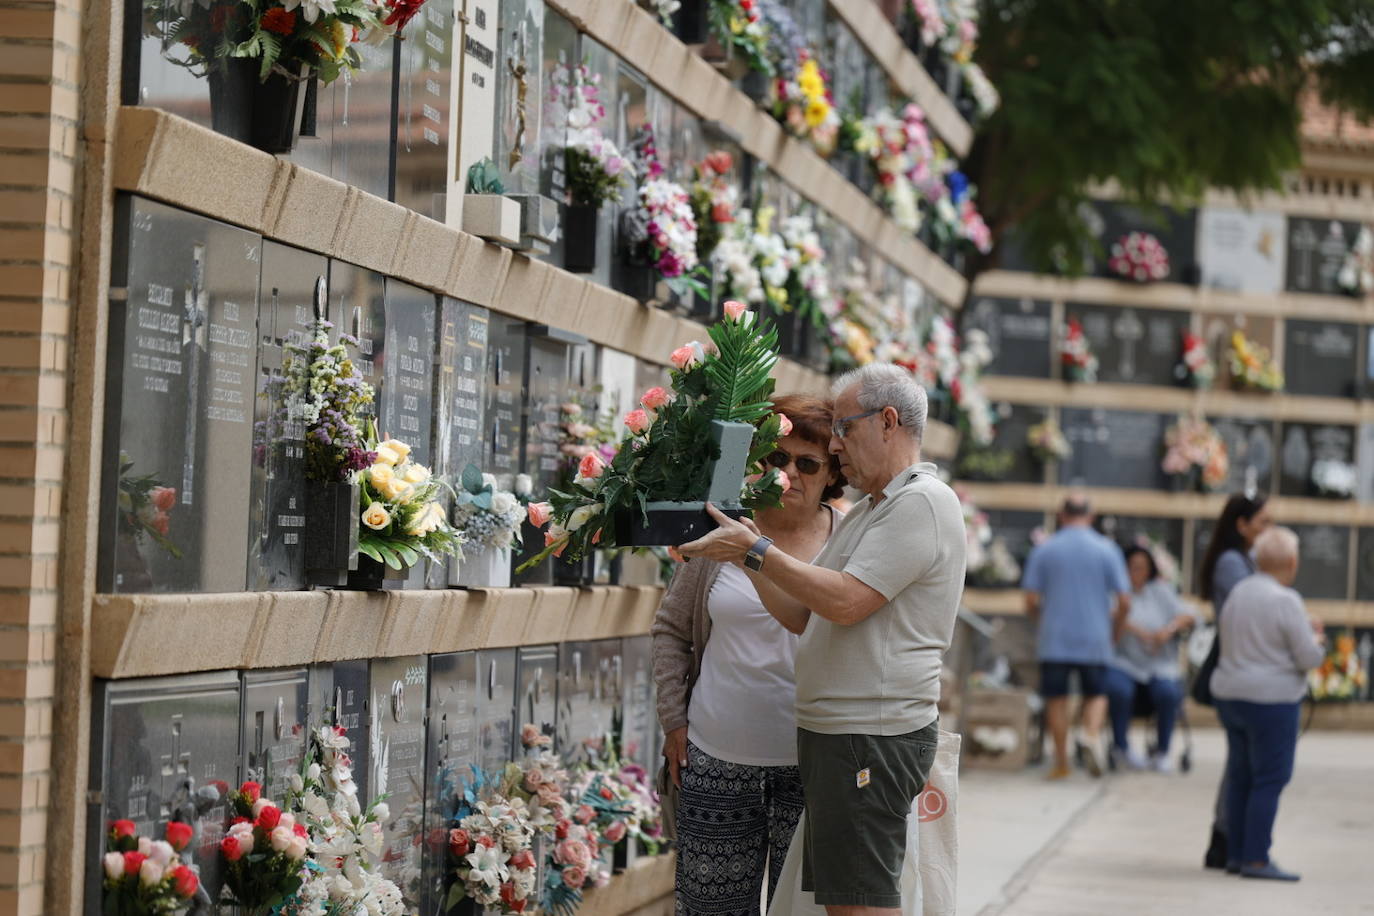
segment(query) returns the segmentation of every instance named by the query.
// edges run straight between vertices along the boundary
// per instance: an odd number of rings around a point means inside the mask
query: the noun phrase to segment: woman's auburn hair
[[[813,444],[819,445],[827,454],[829,469],[836,477],[836,481],[826,487],[822,495],[823,502],[839,498],[843,495],[846,480],[840,470],[838,458],[828,450],[834,416],[833,401],[815,396],[798,394],[776,396],[772,399],[774,412],[787,416],[793,425],[793,434]]]

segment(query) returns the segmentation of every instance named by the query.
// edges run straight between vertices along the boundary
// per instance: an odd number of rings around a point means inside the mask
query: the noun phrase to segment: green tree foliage
[[[1194,203],[1208,187],[1245,193],[1280,187],[1282,175],[1300,164],[1301,106],[1308,91],[1362,119],[1374,115],[1374,2],[1365,0],[983,0],[978,60],[1001,93],[1002,106],[980,130],[965,169],[980,188],[980,206],[1000,246],[1013,226],[1027,255],[1042,268],[1076,272],[1091,244],[1078,208],[1094,187],[1114,182],[1128,199],[1148,204],[1166,199]],[[996,250],[970,263],[971,275],[997,265]]]

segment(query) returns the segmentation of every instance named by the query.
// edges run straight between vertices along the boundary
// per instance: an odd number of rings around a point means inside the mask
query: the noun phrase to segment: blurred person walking
[[[1209,654],[1198,672],[1192,693],[1194,700],[1211,706],[1210,679],[1220,654],[1220,622],[1222,610],[1232,589],[1242,580],[1256,571],[1250,552],[1258,536],[1273,524],[1265,496],[1237,495],[1229,497],[1213,530],[1199,573],[1200,596],[1212,603],[1217,634]],[[1214,818],[1209,845],[1204,858],[1205,868],[1220,869],[1226,866],[1228,859],[1227,836],[1227,769],[1224,767],[1214,806]]]
[[[1219,626],[1221,652],[1210,686],[1227,736],[1227,808],[1229,852],[1225,870],[1250,878],[1297,882],[1299,875],[1280,868],[1269,856],[1280,794],[1292,776],[1302,699],[1306,692],[1307,672],[1323,662],[1325,639],[1321,623],[1307,615],[1301,596],[1291,588],[1299,566],[1298,537],[1288,528],[1271,528],[1259,535],[1253,546],[1258,572],[1235,585],[1226,601]]]
[[[1071,677],[1076,677],[1083,702],[1083,763],[1094,778],[1102,775],[1100,732],[1106,716],[1105,674],[1113,655],[1113,644],[1131,606],[1131,588],[1122,554],[1115,544],[1091,528],[1093,513],[1085,496],[1069,496],[1059,515],[1059,531],[1031,552],[1022,581],[1027,616],[1038,623],[1038,655],[1041,671],[1040,691],[1046,702],[1045,718],[1054,743],[1054,759],[1048,778],[1055,781],[1070,775],[1067,748],[1069,723],[1068,704]]]
[[[1157,564],[1147,548],[1131,545],[1124,553],[1132,590],[1130,608],[1106,676],[1105,684],[1113,733],[1112,755],[1132,769],[1152,768],[1161,772],[1170,772],[1169,748],[1183,693],[1179,635],[1194,624],[1194,616],[1171,585],[1160,578]],[[1147,692],[1156,720],[1156,745],[1150,760],[1130,749],[1128,741],[1129,728],[1139,691]]]

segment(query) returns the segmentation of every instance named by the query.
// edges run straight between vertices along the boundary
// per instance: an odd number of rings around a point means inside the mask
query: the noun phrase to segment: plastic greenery
[[[410,447],[397,439],[376,443],[375,425],[370,431],[369,450],[376,455],[376,463],[357,473],[360,495],[360,523],[359,552],[396,570],[412,566],[423,557],[434,560],[445,555],[461,555],[462,536],[449,525],[442,504],[438,501],[439,491],[447,485],[432,476],[427,468],[409,460]]]
[[[519,568],[523,570],[570,549],[570,557],[577,560],[593,547],[615,547],[614,519],[619,512],[639,512],[646,520],[649,501],[700,501],[708,490],[713,462],[720,457],[719,447],[712,444],[711,421],[752,423],[756,428],[747,462],[740,503],[748,509],[778,505],[785,482],[776,469],[763,469],[762,460],[774,450],[781,433],[781,418],[772,412],[773,370],[778,358],[777,330],[761,322],[740,302],[726,302],[726,317],[709,329],[713,353],[693,341],[672,354],[671,394],[660,387],[651,389],[641,398],[642,408],[625,416],[628,432],[609,464],[594,453],[583,458],[571,487],[549,490],[550,503],[530,506],[531,519],[537,526],[552,521],[545,533],[545,549]]]
[[[466,193],[473,194],[505,194],[505,188],[496,165],[490,157],[485,157],[471,165],[468,171],[467,178]]]
[[[707,0],[708,21],[714,34],[722,45],[741,53],[751,69],[769,76],[773,75],[774,67],[768,56],[767,30],[759,12],[749,0]]]

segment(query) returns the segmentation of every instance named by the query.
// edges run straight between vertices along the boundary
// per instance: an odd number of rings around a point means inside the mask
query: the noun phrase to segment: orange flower
[[[263,29],[274,32],[284,36],[292,34],[296,23],[296,14],[291,11],[278,7],[267,10],[260,19],[260,24]]]

